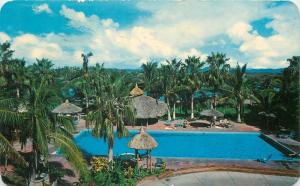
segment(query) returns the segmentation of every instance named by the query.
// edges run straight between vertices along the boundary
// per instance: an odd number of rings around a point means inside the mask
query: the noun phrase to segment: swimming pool
[[[260,137],[261,133],[251,132],[188,132],[166,131],[147,131],[158,143],[158,147],[152,151],[152,155],[155,157],[189,158],[226,159],[244,159],[255,160],[265,158],[272,154],[270,160],[283,160],[288,158],[285,155]],[[82,132],[75,137],[75,141],[81,150],[87,155],[107,155],[107,145],[103,139],[93,137],[90,131],[87,130]],[[128,141],[139,131],[130,131],[130,136],[119,139],[116,136],[113,151],[114,149],[114,155],[119,155],[123,153],[134,153],[133,149],[128,148]]]

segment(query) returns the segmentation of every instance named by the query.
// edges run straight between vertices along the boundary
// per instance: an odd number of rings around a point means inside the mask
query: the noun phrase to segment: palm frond
[[[65,136],[65,135],[58,133],[50,133],[48,137],[54,140],[54,145],[59,148],[60,148],[61,152],[70,162],[80,174],[82,176],[86,176],[89,174],[86,162],[81,152],[75,144],[73,140],[70,138]]]
[[[12,160],[16,160],[19,163],[23,165],[27,166],[28,164],[22,156],[17,152],[6,138],[0,133],[0,156],[7,155],[8,158]]]

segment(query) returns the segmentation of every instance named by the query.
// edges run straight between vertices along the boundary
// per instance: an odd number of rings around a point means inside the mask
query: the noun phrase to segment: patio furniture
[[[163,123],[167,126],[171,126],[172,123],[171,120],[168,120]]]
[[[257,161],[262,163],[266,163],[271,159],[272,155],[273,154],[269,154],[268,157],[262,158],[263,159],[258,159]]]
[[[129,141],[128,146],[130,148],[136,149],[135,150],[136,159],[138,160],[138,168],[139,166],[139,161],[142,158],[146,157],[147,159],[147,170],[150,166],[150,172],[152,167],[152,162],[151,153],[152,149],[156,148],[158,145],[155,139],[147,133],[145,132],[143,127],[141,127],[140,131],[141,132],[137,134]],[[140,156],[140,153],[139,155],[138,150],[146,150],[146,156]]]
[[[177,122],[175,125],[175,127],[183,127],[184,126],[182,122]]]

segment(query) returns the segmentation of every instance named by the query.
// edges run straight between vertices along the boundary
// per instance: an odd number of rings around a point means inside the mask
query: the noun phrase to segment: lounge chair
[[[184,126],[182,122],[179,122],[175,124],[175,127],[183,127]]]
[[[171,126],[172,122],[169,120],[168,120],[164,122],[165,125],[170,126]]]
[[[158,158],[156,159],[155,168],[161,168],[165,162],[160,158]]]
[[[266,163],[271,159],[272,155],[271,153],[269,156],[261,159],[257,159],[257,161],[262,163]]]

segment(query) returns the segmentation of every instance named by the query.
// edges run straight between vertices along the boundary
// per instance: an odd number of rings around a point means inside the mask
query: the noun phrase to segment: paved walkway
[[[195,173],[166,178],[159,180],[158,179],[150,181],[151,180],[144,181],[137,186],[199,186],[240,186],[289,186],[293,185],[297,182],[298,178],[294,177],[282,176],[264,175],[260,174],[252,174],[248,173],[230,172],[221,171],[219,172],[207,172]]]

